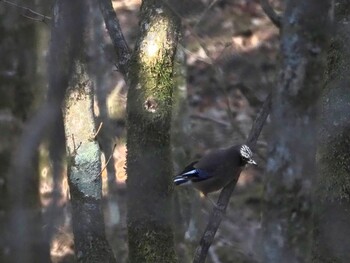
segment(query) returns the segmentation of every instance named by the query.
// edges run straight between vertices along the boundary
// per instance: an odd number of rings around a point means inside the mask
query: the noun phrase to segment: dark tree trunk
[[[264,198],[264,207],[262,224],[263,232],[262,250],[263,254],[263,262],[272,263],[285,263],[310,262],[311,230],[311,182],[315,175],[316,136],[318,111],[317,106],[323,78],[323,70],[325,63],[325,49],[328,37],[328,25],[330,5],[330,1],[326,0],[289,0],[286,4],[286,8],[282,23],[281,50],[281,69],[272,107],[272,133],[269,144],[268,158],[266,174],[266,184]]]
[[[129,257],[130,263],[177,262],[175,257],[171,214],[172,210],[172,165],[170,143],[170,134],[173,87],[174,83],[173,76],[174,58],[178,39],[179,22],[162,1],[144,0],[141,9],[140,37],[136,45],[135,52],[130,62],[129,80],[130,86],[127,104],[127,159],[128,215]]]
[[[339,262],[350,262],[350,172],[350,88],[350,30],[348,22],[350,19],[350,2],[346,0],[337,0],[335,3],[335,34],[331,42],[330,48],[328,52],[328,61],[326,75],[326,83],[322,93],[322,99],[321,126],[319,137],[317,160],[319,171],[319,177],[317,181],[317,188],[315,198],[315,222],[313,260],[318,263]]]
[[[1,34],[0,43],[0,56],[1,60],[0,71],[0,192],[0,262],[50,262],[49,240],[45,240],[39,195],[38,153],[34,149],[34,155],[26,161],[30,164],[28,169],[18,177],[16,149],[20,151],[22,146],[19,142],[25,124],[42,98],[45,86],[40,81],[42,76],[39,72],[39,66],[38,62],[43,55],[38,48],[42,29],[40,23],[35,23],[31,20],[23,17],[17,8],[1,3],[0,8],[0,30]],[[19,187],[18,180],[23,180],[24,188]],[[28,1],[29,5],[34,5],[34,1]]]

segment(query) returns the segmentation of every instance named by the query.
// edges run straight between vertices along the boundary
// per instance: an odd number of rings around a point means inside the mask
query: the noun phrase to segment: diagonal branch
[[[111,39],[113,43],[118,59],[117,65],[118,69],[125,77],[127,76],[128,68],[129,61],[131,56],[131,52],[126,41],[121,29],[119,21],[115,12],[113,8],[111,0],[100,0],[99,3],[100,9],[103,15],[106,27],[109,33]]]
[[[277,14],[270,4],[269,1],[270,0],[260,0],[260,3],[262,8],[265,13],[276,27],[279,28],[281,27],[281,20],[282,20],[281,16]]]
[[[272,96],[271,92],[265,100],[258,115],[255,120],[252,127],[247,140],[246,142],[250,147],[251,149],[255,149],[257,141],[263,127],[270,112],[271,106]]]
[[[214,207],[213,211],[210,216],[209,221],[200,241],[200,243],[196,250],[194,258],[193,263],[204,263],[208,253],[208,251],[212,243],[216,233],[220,225],[227,207],[231,195],[235,187],[239,177],[239,173],[233,181],[226,186],[221,192],[218,201],[218,206]],[[271,99],[272,95],[270,93],[265,100],[263,105],[259,113],[254,122],[246,143],[250,145],[254,149],[258,138],[264,125],[271,108]],[[220,207],[221,209],[216,208]],[[240,173],[241,171],[237,172]]]
[[[31,9],[6,0],[0,0],[0,2],[13,6],[24,11],[23,16],[29,19],[46,23],[46,22],[51,20],[51,17],[41,14]]]

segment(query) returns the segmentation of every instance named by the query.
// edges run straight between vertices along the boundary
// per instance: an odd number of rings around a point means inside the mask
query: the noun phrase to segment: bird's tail
[[[187,172],[177,175],[174,179],[174,183],[175,185],[188,184],[192,182],[193,177],[197,177],[198,175],[198,171],[196,169],[192,169],[194,170],[188,171]]]
[[[175,185],[179,185],[189,183],[189,182],[188,178],[184,177],[183,177],[180,175],[176,176],[174,179],[174,183]]]

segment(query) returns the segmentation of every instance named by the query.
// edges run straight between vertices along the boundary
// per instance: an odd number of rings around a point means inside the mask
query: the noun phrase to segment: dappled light
[[[349,141],[350,101],[348,93],[350,53],[348,21],[350,5],[346,0],[285,0],[99,0],[15,1],[0,1],[0,93],[0,263],[76,262],[141,263],[205,263],[305,263],[350,262],[350,218]]]

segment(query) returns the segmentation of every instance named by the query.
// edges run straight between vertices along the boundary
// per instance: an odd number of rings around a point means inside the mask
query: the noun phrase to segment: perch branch
[[[118,58],[117,68],[125,77],[127,76],[128,68],[129,61],[131,56],[131,52],[126,41],[121,29],[119,21],[115,12],[113,8],[111,0],[100,0],[99,3],[100,9],[103,15],[106,27],[108,31]]]
[[[29,19],[46,23],[46,21],[51,20],[51,17],[41,14],[31,9],[6,0],[0,0],[0,2],[2,2],[8,5],[10,5],[15,7],[24,11],[23,16]]]
[[[270,0],[260,0],[260,3],[262,8],[265,13],[276,27],[279,28],[281,27],[281,20],[282,20],[281,16],[277,14],[270,4],[269,1]]]
[[[241,170],[239,170],[237,175],[234,180],[227,185],[221,192],[218,201],[218,206],[214,208],[210,216],[209,221],[200,241],[200,243],[196,250],[194,257],[193,263],[204,263],[208,253],[210,247],[213,241],[215,235],[221,223],[224,214],[228,205],[230,197],[235,187],[239,177]],[[250,145],[254,150],[258,138],[269,114],[271,106],[271,99],[272,95],[270,94],[265,100],[263,105],[259,113],[254,122],[246,143]],[[220,207],[221,209],[216,208]]]

